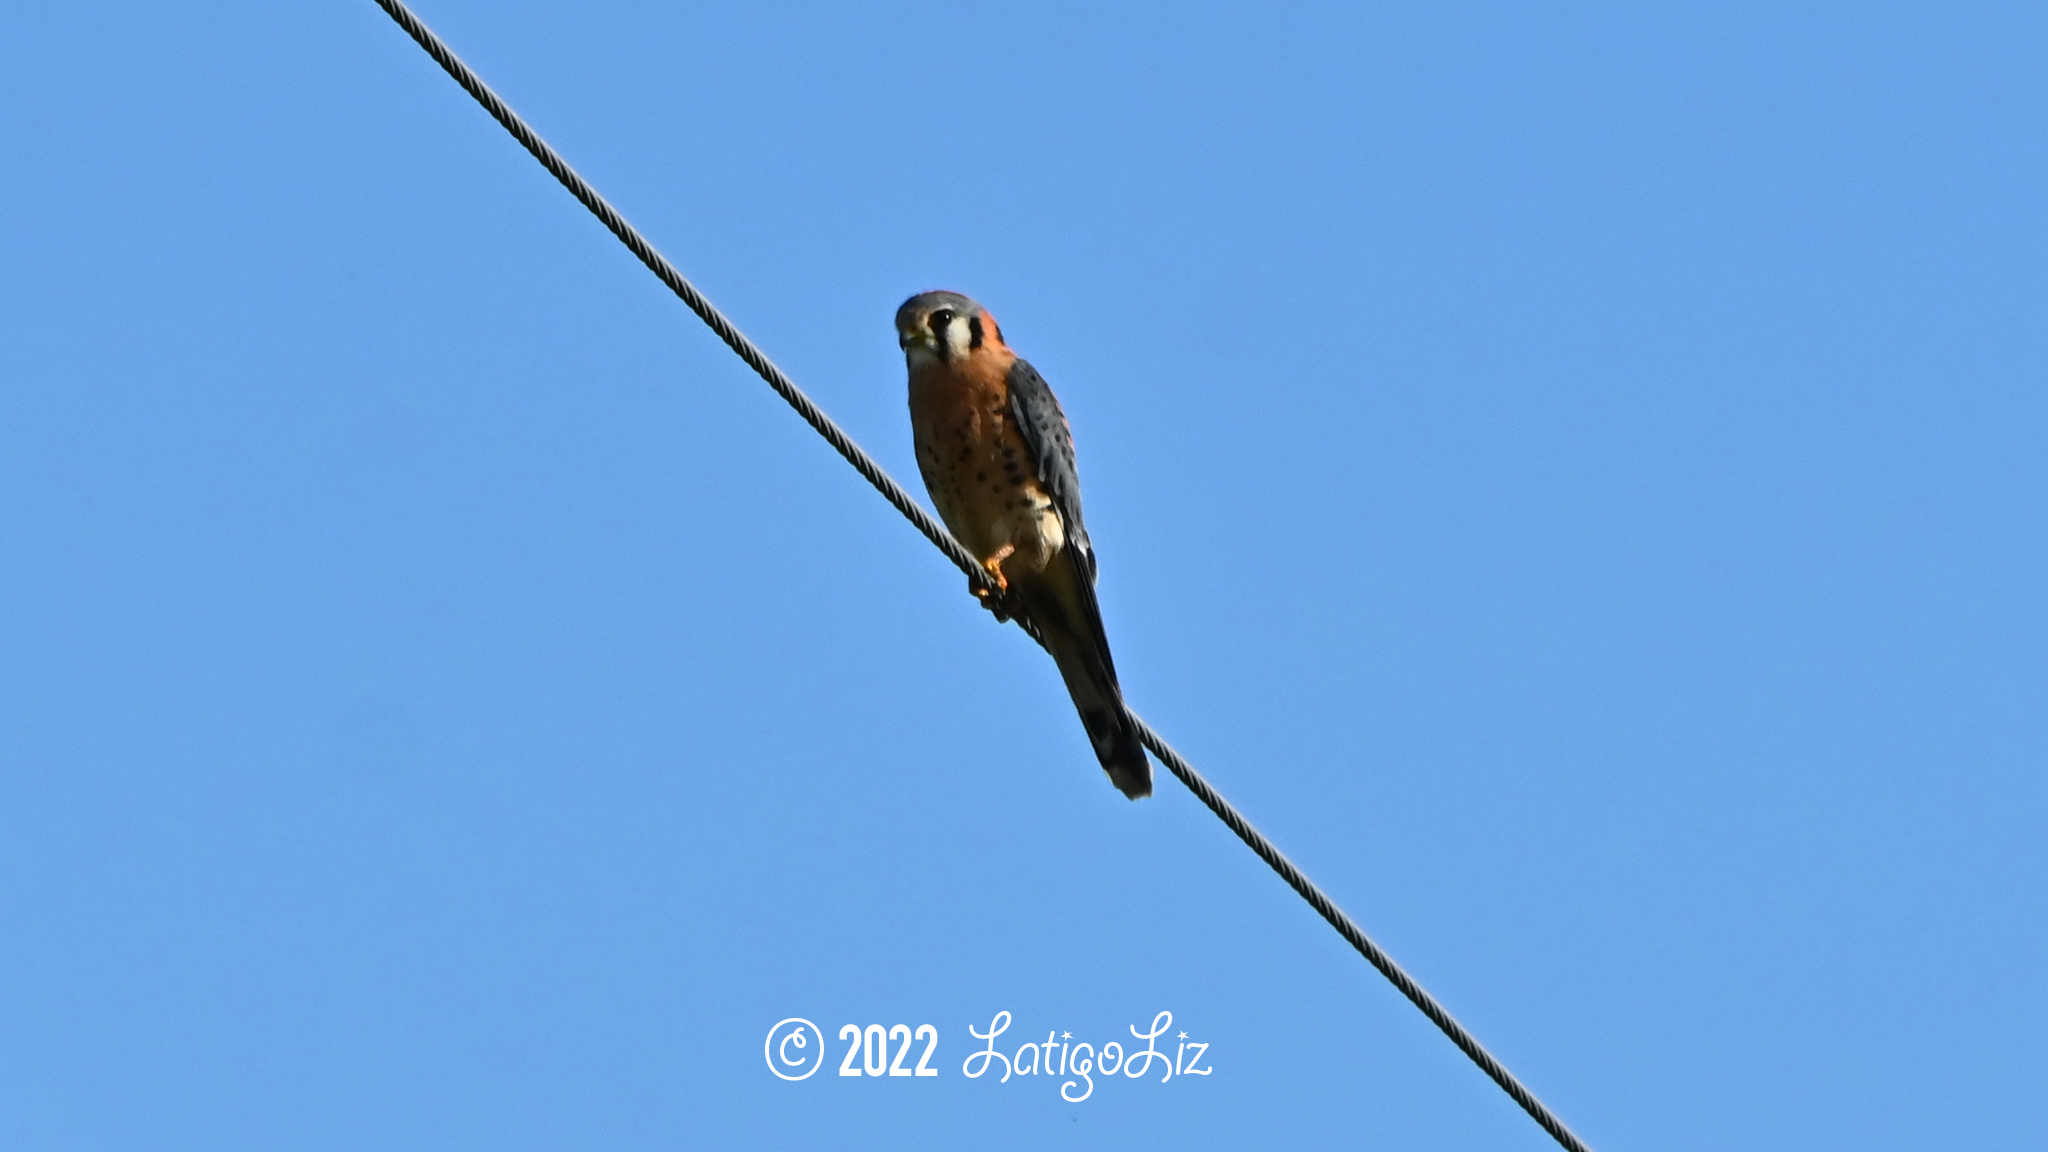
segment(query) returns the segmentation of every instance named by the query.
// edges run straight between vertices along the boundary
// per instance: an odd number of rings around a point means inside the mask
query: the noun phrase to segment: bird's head
[[[896,328],[909,365],[914,369],[927,362],[952,363],[972,356],[984,349],[1005,348],[997,322],[979,304],[964,295],[947,291],[931,291],[913,297],[902,305],[896,316]]]

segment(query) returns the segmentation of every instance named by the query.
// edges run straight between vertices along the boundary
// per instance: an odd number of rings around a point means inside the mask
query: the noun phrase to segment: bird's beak
[[[931,334],[921,329],[912,328],[899,330],[899,346],[906,351],[916,347],[922,347],[928,349],[935,347],[935,341]]]

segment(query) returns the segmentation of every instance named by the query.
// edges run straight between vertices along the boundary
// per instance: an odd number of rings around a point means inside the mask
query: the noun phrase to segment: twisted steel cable
[[[1562,1146],[1575,1152],[1590,1152],[1587,1146],[1410,976],[1370,939],[1360,927],[1147,724],[1133,713],[1143,742],[1169,770],[1405,996]]]
[[[609,203],[401,2],[377,0],[378,4],[482,106],[783,399],[971,579],[987,586],[988,576],[962,546],[760,350]]]
[[[924,535],[980,587],[992,587],[988,575],[963,546],[726,317],[399,0],[376,0],[377,4],[741,358]],[[1592,1151],[1329,898],[1141,718],[1131,713],[1144,745],[1197,797],[1566,1150]],[[1020,625],[1037,640],[1036,631],[1020,620]]]

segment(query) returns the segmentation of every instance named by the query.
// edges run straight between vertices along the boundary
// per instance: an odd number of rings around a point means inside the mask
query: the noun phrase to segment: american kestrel
[[[917,459],[928,493],[949,530],[985,567],[997,590],[973,589],[999,620],[1015,616],[1031,622],[1057,664],[1100,762],[1115,786],[1132,800],[1151,794],[1151,770],[1134,722],[1123,703],[1094,590],[1096,563],[1083,522],[1074,450],[1067,420],[1041,375],[1007,346],[993,317],[974,301],[957,293],[938,291],[914,296],[900,307],[895,322],[909,371],[909,401]]]

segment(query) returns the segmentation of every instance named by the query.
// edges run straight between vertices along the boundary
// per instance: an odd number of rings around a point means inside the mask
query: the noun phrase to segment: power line
[[[993,590],[986,572],[943,526],[930,515],[627,221],[399,0],[375,1],[438,63],[741,358],[976,585]],[[1218,817],[1565,1149],[1577,1152],[1592,1151],[1327,896],[1143,720],[1132,714],[1145,746]]]

